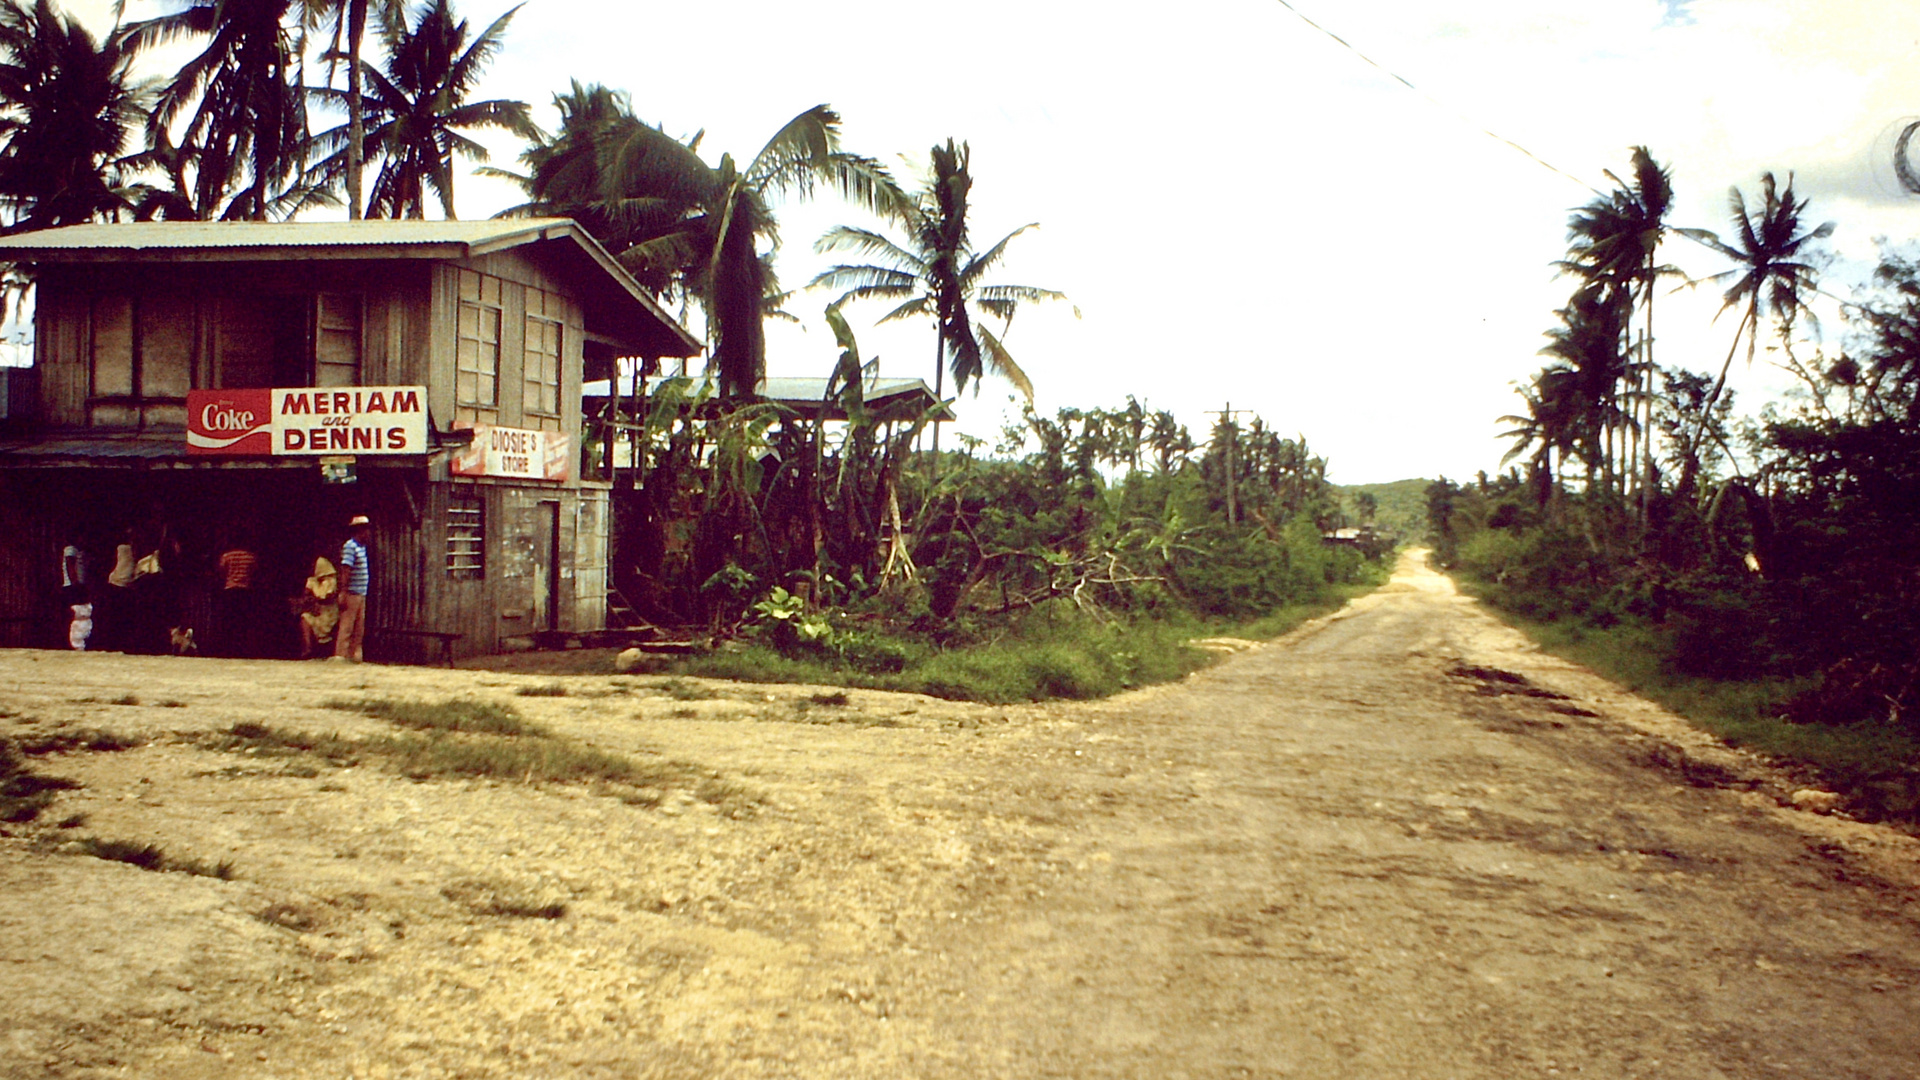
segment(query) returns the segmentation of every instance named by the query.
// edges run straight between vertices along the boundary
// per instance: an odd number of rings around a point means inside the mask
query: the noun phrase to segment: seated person
[[[329,656],[339,618],[338,573],[332,562],[322,556],[316,557],[312,574],[306,581],[302,595],[293,602],[300,618],[301,658],[306,659],[316,655]]]

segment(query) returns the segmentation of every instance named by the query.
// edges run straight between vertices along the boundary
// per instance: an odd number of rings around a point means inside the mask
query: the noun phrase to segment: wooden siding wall
[[[55,495],[47,485],[26,474],[0,474],[0,504],[8,508],[6,528],[0,530],[0,647],[64,648],[68,613],[59,596],[60,558],[68,523],[63,523],[52,505]],[[103,581],[112,564],[102,567],[96,562],[91,568],[96,579]]]
[[[54,426],[179,430],[185,418],[175,401],[188,389],[272,385],[272,342],[253,318],[240,318],[240,308],[258,307],[261,296],[309,296],[321,292],[344,293],[362,298],[360,382],[366,385],[416,385],[429,383],[429,266],[405,262],[358,264],[316,261],[302,264],[193,264],[48,268],[39,285],[36,320],[36,362],[42,370],[42,417]],[[120,351],[132,349],[137,324],[144,397],[162,399],[146,406],[96,400],[118,388],[95,386],[95,357],[114,364]]]
[[[430,384],[429,401],[434,417],[453,416],[456,405],[454,383],[461,270],[486,275],[500,280],[502,324],[498,382],[498,408],[491,422],[508,427],[540,428],[542,418],[528,416],[522,408],[526,320],[529,314],[559,321],[562,325],[560,402],[561,431],[578,440],[585,339],[584,311],[572,287],[518,253],[506,252],[436,265],[433,277],[433,369],[445,375]]]
[[[398,510],[406,501],[396,485],[373,500],[382,510],[375,520],[376,586],[370,609],[372,626],[433,630],[464,635],[454,646],[455,657],[476,656],[527,645],[544,624],[538,619],[542,604],[538,568],[552,539],[553,505],[558,505],[561,561],[557,568],[561,605],[556,624],[560,629],[577,632],[605,629],[608,492],[599,486],[578,490],[497,483],[485,480],[423,483],[410,476],[422,514],[417,523]],[[477,497],[483,506],[485,541],[484,571],[479,578],[455,578],[447,572],[448,512],[454,496]],[[433,644],[399,635],[380,644],[378,659],[412,662],[430,661]]]

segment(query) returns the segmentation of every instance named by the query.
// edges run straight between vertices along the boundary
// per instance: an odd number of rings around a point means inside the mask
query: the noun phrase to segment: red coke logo
[[[202,408],[200,415],[200,427],[207,432],[243,432],[253,430],[256,425],[255,413],[238,408],[227,401],[219,401],[208,404]]]

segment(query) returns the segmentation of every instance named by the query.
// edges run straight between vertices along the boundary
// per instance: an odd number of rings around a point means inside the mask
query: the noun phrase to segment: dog
[[[174,627],[169,629],[169,636],[172,654],[180,656],[198,656],[198,651],[193,628],[189,627]]]

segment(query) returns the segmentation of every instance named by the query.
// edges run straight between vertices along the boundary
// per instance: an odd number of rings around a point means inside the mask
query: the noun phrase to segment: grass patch
[[[812,705],[828,707],[844,707],[848,705],[850,700],[849,695],[844,691],[834,691],[832,692],[817,692],[810,694],[806,700]]]
[[[364,744],[360,741],[329,734],[295,731],[252,722],[239,722],[224,732],[209,733],[192,740],[208,749],[219,751],[239,751],[272,756],[312,754],[324,757],[337,765],[354,764],[361,755]]]
[[[683,701],[712,700],[720,696],[713,688],[682,678],[670,678],[659,684],[659,688],[674,700]],[[762,680],[766,681],[781,681],[779,680]]]
[[[141,706],[141,699],[135,694],[131,692],[126,692],[117,697],[107,699],[91,696],[75,699],[74,704],[100,704],[122,706]]]
[[[368,740],[367,748],[391,759],[402,773],[416,779],[456,776],[535,782],[606,782],[624,785],[640,785],[668,781],[684,774],[684,768],[667,764],[644,764],[625,757],[556,740],[469,739],[444,736],[408,737]]]
[[[41,756],[51,754],[64,754],[78,751],[95,752],[115,752],[127,750],[145,744],[143,739],[98,729],[76,729],[14,739],[14,744],[20,753],[27,756]]]
[[[435,702],[399,699],[366,698],[362,699],[333,699],[320,703],[325,708],[353,712],[415,730],[490,734],[494,735],[547,737],[552,733],[539,725],[525,721],[512,705],[464,699],[450,699]]]
[[[694,795],[698,799],[733,817],[739,817],[765,800],[760,795],[737,783],[713,775],[702,779],[695,788]]]
[[[675,659],[671,668],[677,675],[760,683],[810,683],[920,693],[947,699],[999,704],[1057,699],[1082,700],[1103,697],[1133,688],[1174,681],[1212,662],[1212,656],[1188,644],[1191,639],[1222,635],[1260,639],[1276,637],[1375,588],[1377,584],[1333,586],[1311,601],[1288,605],[1253,620],[1240,622],[1145,618],[1110,624],[1086,617],[1062,601],[1055,610],[1036,609],[1002,627],[997,638],[944,649],[904,642],[897,651],[906,659],[898,672],[866,670],[822,656],[784,654],[762,643]],[[698,700],[716,696],[712,690],[676,677],[661,685],[677,700]],[[844,705],[843,691],[808,698],[815,705]]]
[[[78,789],[82,786],[79,782],[64,778],[46,776],[32,771],[28,768],[23,756],[11,740],[0,739],[0,823],[22,824],[36,820],[52,802],[57,791]]]
[[[424,735],[409,734],[383,735],[357,739],[274,728],[254,723],[243,723],[199,741],[209,749],[279,755],[312,754],[324,757],[337,765],[353,764],[364,759],[379,759],[413,780],[449,777],[484,778],[523,782],[601,782],[627,786],[657,784],[687,777],[688,768],[670,763],[647,763],[551,737],[508,737],[432,731]],[[310,776],[306,771],[290,769],[281,775]]]
[[[564,697],[568,695],[568,689],[562,684],[556,682],[537,685],[519,687],[515,692],[518,696],[529,697]]]
[[[121,862],[154,872],[175,872],[232,881],[235,867],[228,861],[208,863],[198,859],[169,856],[158,845],[90,837],[77,840],[79,853],[103,860]]]

